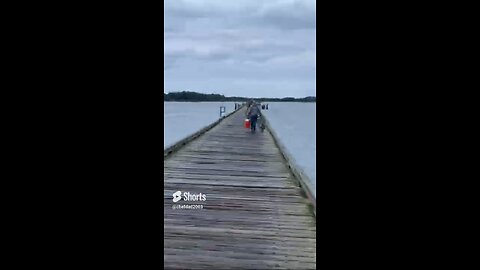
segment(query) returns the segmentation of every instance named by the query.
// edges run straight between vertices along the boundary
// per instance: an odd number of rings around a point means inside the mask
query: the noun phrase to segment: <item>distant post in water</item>
[[[226,111],[226,107],[224,106],[220,106],[220,117],[223,117],[224,116]]]

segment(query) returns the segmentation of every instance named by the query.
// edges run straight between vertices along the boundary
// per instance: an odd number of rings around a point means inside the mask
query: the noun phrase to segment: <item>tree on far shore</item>
[[[208,101],[217,102],[224,102],[228,101],[237,102],[246,102],[252,99],[254,99],[259,102],[316,102],[316,97],[308,96],[310,97],[300,98],[287,97],[283,98],[261,98],[239,97],[225,97],[224,95],[216,94],[205,94],[196,92],[186,91],[176,92],[164,93],[164,101],[175,101],[179,102],[183,101],[188,102],[204,102]]]

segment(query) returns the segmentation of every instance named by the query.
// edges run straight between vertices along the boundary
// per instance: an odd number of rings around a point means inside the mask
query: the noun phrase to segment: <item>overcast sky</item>
[[[295,97],[316,96],[316,74],[316,0],[164,0],[164,93],[187,90],[206,93],[216,93],[228,96],[266,97]]]

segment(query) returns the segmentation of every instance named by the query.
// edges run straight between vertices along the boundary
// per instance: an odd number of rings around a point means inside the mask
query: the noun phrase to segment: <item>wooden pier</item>
[[[183,146],[168,154],[164,160],[164,265],[165,269],[316,269],[316,220],[313,209],[315,204],[308,196],[292,172],[268,129],[263,132],[258,128],[256,133],[252,134],[242,126],[245,116],[245,108],[241,108]],[[206,201],[183,201],[173,202],[173,193],[178,191],[194,194],[203,193],[206,197]],[[173,209],[182,205],[202,205],[203,209]]]

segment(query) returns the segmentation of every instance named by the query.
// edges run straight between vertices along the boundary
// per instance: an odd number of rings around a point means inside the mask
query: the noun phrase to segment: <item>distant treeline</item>
[[[224,95],[216,94],[207,94],[185,91],[180,92],[173,92],[166,94],[164,92],[164,101],[186,101],[191,102],[214,101],[219,101],[246,102],[252,99],[247,97],[225,97]],[[316,102],[316,97],[308,96],[310,97],[300,98],[287,97],[283,98],[255,98],[253,99],[259,102]]]

